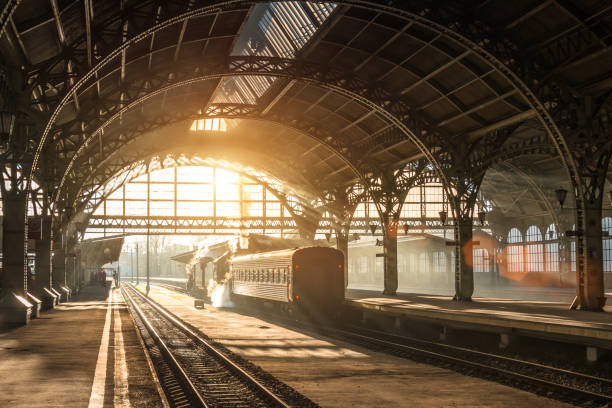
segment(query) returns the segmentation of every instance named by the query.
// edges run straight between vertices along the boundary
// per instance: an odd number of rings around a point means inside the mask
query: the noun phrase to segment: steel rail
[[[190,379],[188,375],[169,349],[142,310],[127,291],[122,288],[122,292],[129,299],[132,306],[149,333],[157,345],[160,351],[171,368],[178,380],[186,387],[188,392],[190,392],[192,401],[204,408],[209,408],[209,405],[207,404],[197,388]]]
[[[262,394],[264,398],[273,403],[277,406],[285,408],[292,407],[277,396],[277,395],[227,357],[215,347],[205,340],[170,313],[159,306],[153,301],[137,290],[132,285],[128,284],[128,287],[142,299],[146,302],[171,323],[199,345],[202,346],[229,369],[240,377]]]

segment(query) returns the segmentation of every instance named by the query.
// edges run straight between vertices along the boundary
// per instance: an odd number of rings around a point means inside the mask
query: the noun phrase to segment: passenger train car
[[[290,311],[322,311],[326,313],[339,309],[344,297],[344,258],[342,252],[334,248],[326,247],[305,247],[299,248],[233,257],[229,262],[231,274],[231,292],[233,297],[242,297],[257,298],[263,301],[269,301],[282,309]]]

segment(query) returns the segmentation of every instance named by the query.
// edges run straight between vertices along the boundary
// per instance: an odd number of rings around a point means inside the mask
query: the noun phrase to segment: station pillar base
[[[43,288],[42,293],[41,291],[42,310],[47,310],[52,309],[57,305],[59,296],[56,294],[51,290],[47,288]]]
[[[55,289],[59,296],[58,302],[68,302],[70,298],[70,291],[67,287],[63,286],[57,286]]]
[[[9,293],[0,300],[0,321],[4,324],[25,324],[29,323],[31,317],[33,306],[26,298],[13,293]]]
[[[48,290],[51,292],[56,296],[56,304],[60,304],[62,300],[61,299],[62,297],[60,292],[56,289],[52,287]]]
[[[31,318],[38,318],[40,317],[40,313],[42,306],[42,301],[30,293],[26,293],[26,298],[32,305],[32,309]]]

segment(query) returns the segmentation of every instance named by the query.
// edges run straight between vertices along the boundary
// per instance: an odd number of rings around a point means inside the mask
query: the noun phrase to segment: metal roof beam
[[[547,0],[528,11],[524,13],[519,17],[511,22],[505,25],[505,29],[510,29],[514,28],[523,22],[527,20],[547,7],[551,5],[556,2],[553,0]]]
[[[536,116],[536,112],[532,109],[523,112],[479,129],[463,134],[471,139],[478,138],[501,128],[509,126],[527,120]]]

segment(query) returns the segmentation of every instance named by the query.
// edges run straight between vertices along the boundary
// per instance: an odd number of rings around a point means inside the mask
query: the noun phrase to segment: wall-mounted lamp
[[[555,190],[556,197],[559,203],[561,208],[563,208],[563,205],[565,201],[568,191],[562,188],[558,188],[560,189]]]
[[[370,223],[369,226],[372,236],[373,234],[374,236],[377,229],[377,225],[374,223]]]
[[[443,226],[444,225],[445,225],[447,219],[447,215],[448,215],[446,211],[440,211],[439,214],[440,220]]]
[[[0,114],[0,147],[1,153],[5,153],[9,151],[10,147],[10,142],[13,132],[16,115],[13,113],[5,111],[1,111]]]
[[[486,216],[486,212],[482,210],[477,213],[478,219],[481,225],[484,225],[485,220]]]

